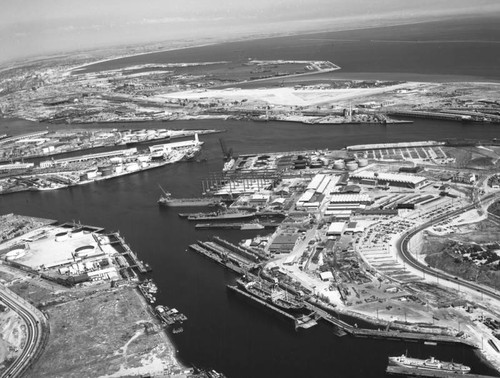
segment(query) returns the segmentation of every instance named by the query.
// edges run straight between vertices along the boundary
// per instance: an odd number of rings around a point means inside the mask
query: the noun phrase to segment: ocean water
[[[319,33],[227,43],[133,56],[91,65],[81,72],[93,72],[149,63],[165,63],[219,61],[244,62],[250,59],[271,60],[275,59],[296,60],[330,60],[343,69],[328,75],[333,78],[366,78],[367,73],[371,79],[387,79],[391,77],[400,80],[476,80],[500,80],[500,72],[498,68],[500,62],[500,15],[492,15],[487,18],[465,18],[388,27]]]
[[[207,120],[163,123],[152,122],[132,124],[93,125],[97,127],[135,128],[201,128],[226,130],[226,133],[203,136],[203,153],[207,160],[203,163],[181,163],[89,185],[48,192],[29,192],[0,196],[0,213],[15,213],[100,226],[110,230],[119,230],[135,252],[154,267],[152,276],[160,288],[158,303],[176,307],[188,316],[183,333],[172,335],[180,359],[187,364],[214,368],[232,377],[384,377],[388,356],[407,352],[412,356],[425,358],[431,355],[444,360],[454,360],[468,364],[478,373],[491,373],[468,348],[453,346],[425,346],[420,344],[370,339],[338,338],[327,325],[321,324],[308,330],[294,331],[293,325],[276,315],[227,291],[225,285],[234,282],[235,275],[200,255],[186,250],[188,245],[199,240],[207,240],[215,234],[232,241],[254,236],[263,231],[195,231],[193,224],[178,217],[178,209],[160,209],[156,202],[161,193],[158,184],[178,196],[200,196],[202,189],[200,181],[211,172],[219,172],[224,164],[218,138],[224,138],[228,147],[232,147],[237,154],[308,149],[337,149],[349,144],[444,139],[451,135],[469,138],[479,135],[489,139],[499,135],[497,126],[420,120],[410,125],[375,126],[371,125],[319,126],[275,122],[263,123]],[[47,126],[24,121],[0,120],[0,132],[27,132]]]

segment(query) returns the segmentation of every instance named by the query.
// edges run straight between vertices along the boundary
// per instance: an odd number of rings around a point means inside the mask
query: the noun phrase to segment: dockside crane
[[[233,149],[231,148],[227,149],[227,147],[224,139],[223,138],[219,138],[219,140],[221,147],[224,161],[228,161],[232,159],[233,155]]]

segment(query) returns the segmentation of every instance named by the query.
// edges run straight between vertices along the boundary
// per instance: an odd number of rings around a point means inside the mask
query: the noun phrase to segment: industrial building
[[[299,236],[299,235],[295,233],[293,234],[281,234],[276,237],[270,245],[269,250],[272,253],[289,253],[294,248]]]
[[[368,185],[372,184],[379,185],[387,185],[400,187],[413,188],[418,188],[423,186],[427,183],[427,179],[425,177],[409,175],[398,174],[388,173],[381,173],[370,171],[364,171],[356,173],[350,175],[351,180]]]

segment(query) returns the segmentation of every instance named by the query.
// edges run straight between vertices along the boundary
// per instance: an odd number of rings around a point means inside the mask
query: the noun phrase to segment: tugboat
[[[400,356],[389,357],[389,365],[404,367],[405,368],[422,370],[447,372],[457,374],[466,374],[470,372],[470,367],[459,363],[449,362],[444,362],[434,358],[433,356],[428,359],[420,359],[408,357],[404,354]]]

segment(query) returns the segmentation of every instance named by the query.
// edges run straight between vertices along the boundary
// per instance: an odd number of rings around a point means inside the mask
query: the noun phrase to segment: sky
[[[500,14],[500,1],[494,0],[270,0],[114,0],[0,0],[0,63],[28,57],[43,56],[57,53],[92,49],[112,46],[140,44],[179,40],[193,40],[206,38],[229,39],[274,33],[285,34],[300,31],[333,30],[439,19],[453,17]]]

